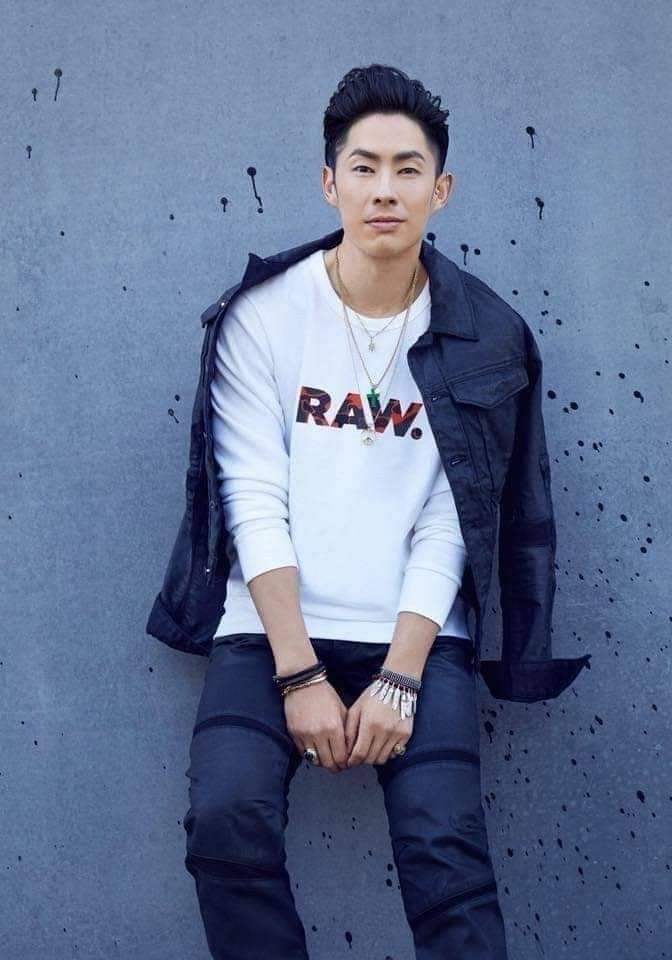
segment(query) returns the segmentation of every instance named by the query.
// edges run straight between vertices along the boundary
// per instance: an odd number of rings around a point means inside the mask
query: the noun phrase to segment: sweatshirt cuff
[[[439,625],[439,629],[443,627],[453,605],[462,582],[447,574],[440,573],[430,569],[411,567],[406,570],[397,607],[397,615],[403,611],[413,612],[427,617]]]
[[[247,585],[252,579],[260,574],[279,567],[292,566],[299,567],[297,556],[288,531],[279,529],[264,529],[253,531],[240,538],[236,539],[235,545],[244,581]]]

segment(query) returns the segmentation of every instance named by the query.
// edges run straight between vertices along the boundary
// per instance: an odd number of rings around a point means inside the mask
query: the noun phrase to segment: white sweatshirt
[[[261,572],[289,565],[298,567],[300,605],[308,636],[362,642],[391,643],[398,611],[412,611],[434,620],[440,633],[468,637],[463,599],[457,596],[467,556],[454,500],[417,387],[408,366],[406,352],[430,324],[429,281],[411,308],[405,336],[379,389],[380,399],[379,427],[372,445],[364,444],[363,418],[372,424],[373,416],[366,395],[371,387],[344,320],[342,303],[329,279],[321,249],[234,298],[219,329],[211,393],[214,449],[224,520],[232,535],[229,544],[231,564],[225,610],[214,636],[240,632],[266,632],[246,585]],[[403,325],[404,311],[394,319],[360,316],[371,334],[379,331],[373,352],[356,315],[348,311],[354,335],[374,383],[390,360]]]

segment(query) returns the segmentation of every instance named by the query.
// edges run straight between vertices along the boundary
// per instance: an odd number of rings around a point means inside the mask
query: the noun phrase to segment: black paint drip
[[[246,171],[250,178],[251,176],[254,195],[257,200],[259,204],[257,211],[259,213],[263,213],[263,207],[261,199],[256,190],[255,180],[254,179],[257,172],[255,167],[249,166]]]
[[[463,266],[467,266],[467,254],[469,250],[468,244],[463,243],[459,246],[463,254]]]
[[[535,201],[539,210],[539,218],[541,221],[542,217],[542,211],[544,206],[544,202],[541,198],[537,197],[535,197]]]
[[[229,200],[225,197],[221,197],[219,201],[222,207],[222,212],[225,213]]]
[[[57,79],[57,83],[54,95],[54,102],[57,98],[58,91],[60,87],[60,79],[62,75],[62,71],[59,67],[54,70],[54,74]]]
[[[534,149],[534,138],[536,134],[535,128],[532,126],[526,126],[526,133],[530,136],[531,144],[532,149]]]

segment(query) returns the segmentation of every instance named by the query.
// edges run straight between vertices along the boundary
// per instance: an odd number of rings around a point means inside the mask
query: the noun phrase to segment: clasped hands
[[[414,716],[401,718],[400,713],[390,705],[370,695],[371,685],[367,687],[348,709],[337,692],[327,680],[291,692],[285,699],[285,711],[288,730],[301,754],[308,748],[317,751],[320,766],[334,774],[364,763],[377,765],[387,762],[397,744],[405,746],[412,733]]]

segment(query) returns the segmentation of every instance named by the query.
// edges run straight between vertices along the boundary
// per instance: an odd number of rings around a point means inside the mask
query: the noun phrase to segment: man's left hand
[[[400,744],[405,746],[412,733],[414,716],[401,719],[398,709],[394,710],[390,704],[381,702],[377,697],[370,697],[370,685],[351,706],[348,710],[345,726],[346,748],[348,752],[347,766],[352,767],[363,763],[374,764],[383,764],[388,760],[395,745]]]

